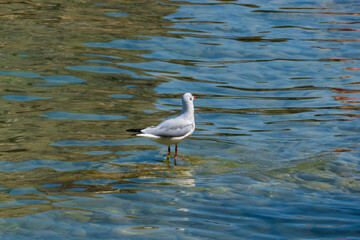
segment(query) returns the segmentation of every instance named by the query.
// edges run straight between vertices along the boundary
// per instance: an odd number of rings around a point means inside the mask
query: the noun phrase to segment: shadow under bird
[[[182,98],[182,111],[180,115],[176,117],[168,119],[155,126],[148,127],[143,129],[129,129],[126,131],[133,132],[137,132],[136,136],[146,137],[153,140],[158,143],[168,146],[168,155],[170,155],[171,150],[170,146],[175,144],[175,153],[174,157],[178,156],[177,155],[177,149],[178,143],[186,139],[194,132],[195,128],[194,110],[194,106],[193,102],[196,97],[189,93],[185,93]]]

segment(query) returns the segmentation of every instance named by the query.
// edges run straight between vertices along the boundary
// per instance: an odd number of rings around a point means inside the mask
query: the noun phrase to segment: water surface
[[[0,124],[1,128],[0,149],[0,239],[215,239],[360,239],[359,218],[360,214],[359,107],[359,4],[355,1],[253,1],[249,2],[192,0],[180,1],[68,1],[55,0],[1,3],[0,66]],[[192,137],[181,143],[176,166],[173,158],[166,159],[167,147],[129,134],[125,129],[146,127],[181,112],[181,97],[184,92],[190,92],[199,97],[195,102],[196,130]]]

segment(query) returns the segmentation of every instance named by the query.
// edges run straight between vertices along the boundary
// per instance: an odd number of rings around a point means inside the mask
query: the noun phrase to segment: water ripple
[[[360,190],[359,133],[359,91],[358,16],[359,8],[355,1],[241,1],[192,0],[178,1],[133,1],[95,3],[88,1],[63,1],[59,3],[45,3],[41,1],[9,1],[1,3],[0,66],[0,130],[0,192],[1,198],[0,239],[7,239],[215,239],[316,239],[358,238],[359,234],[358,222],[360,210],[358,202]],[[181,94],[189,91],[198,97],[195,101],[196,130],[192,136],[178,145],[178,159],[167,155],[167,147],[133,135],[125,130],[154,125],[181,112]]]
[[[79,113],[61,112],[53,112],[49,113],[46,113],[41,115],[41,116],[54,119],[67,120],[92,120],[96,121],[103,120],[113,120],[122,119],[126,118],[124,116],[116,115],[107,115],[89,114]]]

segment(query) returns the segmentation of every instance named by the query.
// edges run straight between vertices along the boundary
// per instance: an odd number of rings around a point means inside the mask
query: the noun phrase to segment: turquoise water
[[[0,66],[0,127],[0,239],[342,239],[360,239],[360,227],[359,82],[359,3],[355,1],[231,1],[135,1],[72,1],[50,0],[1,3]],[[146,127],[181,112],[181,97],[184,92],[191,92],[198,97],[195,102],[196,132],[179,146],[179,157],[175,166],[173,158],[167,159],[167,147],[129,134],[125,129]]]

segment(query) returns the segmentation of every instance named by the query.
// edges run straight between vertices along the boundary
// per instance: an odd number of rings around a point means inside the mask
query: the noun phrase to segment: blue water
[[[0,239],[360,239],[360,212],[359,83],[359,18],[360,6],[357,1],[250,1],[111,1],[57,1],[48,2],[9,2],[1,5],[0,52],[0,124],[1,128],[0,149]],[[129,133],[125,129],[151,126],[181,112],[181,97],[184,92],[191,92],[198,97],[195,101],[196,130],[191,137],[179,145],[179,158],[167,157],[167,147]]]

